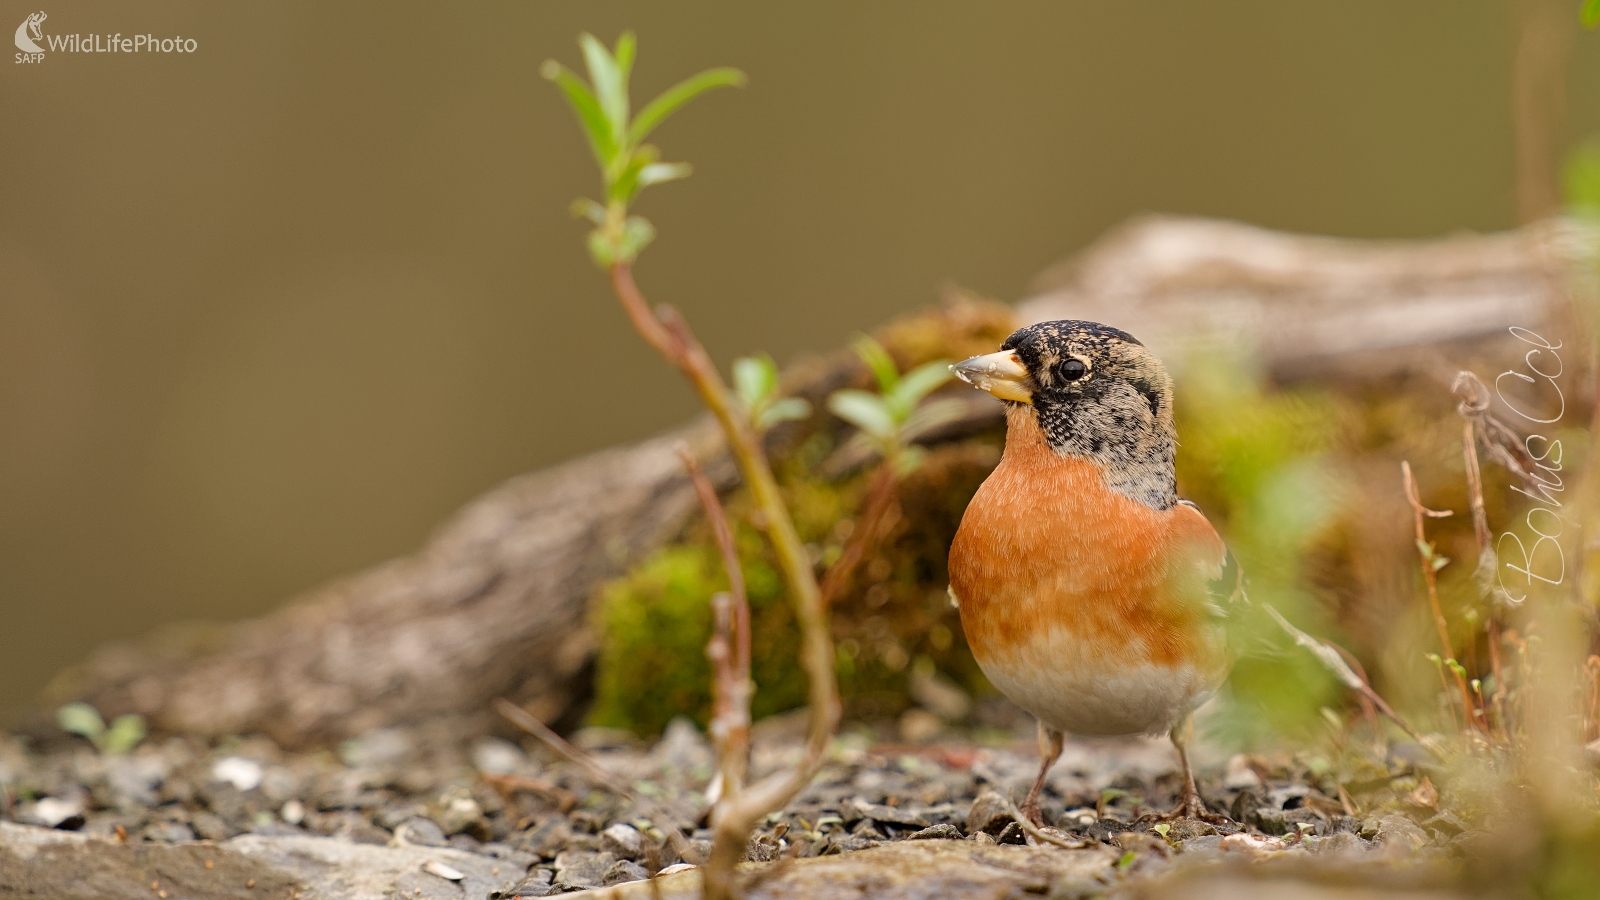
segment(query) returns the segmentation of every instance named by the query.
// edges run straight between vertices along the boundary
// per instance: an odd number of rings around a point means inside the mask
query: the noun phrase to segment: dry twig
[[[1389,718],[1419,744],[1432,749],[1419,733],[1374,690],[1366,678],[1345,657],[1341,648],[1320,640],[1297,628],[1284,617],[1270,604],[1262,604],[1270,617],[1299,645],[1306,649],[1343,683]]]

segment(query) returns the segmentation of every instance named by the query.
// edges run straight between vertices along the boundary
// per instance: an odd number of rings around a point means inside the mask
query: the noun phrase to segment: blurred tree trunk
[[[263,731],[290,745],[448,714],[468,716],[468,728],[487,727],[489,699],[508,695],[550,722],[571,722],[587,698],[594,648],[587,607],[597,585],[673,537],[692,514],[696,499],[672,447],[683,439],[723,490],[737,477],[708,421],[635,446],[608,450],[552,469],[512,479],[466,506],[415,554],[332,583],[267,616],[238,624],[188,628],[137,644],[108,647],[57,681],[52,698],[82,697],[109,714],[140,711],[157,729],[214,735]],[[1039,279],[1037,295],[1017,306],[1019,321],[1085,317],[1126,328],[1181,370],[1182,357],[1223,337],[1254,347],[1275,377],[1352,378],[1407,370],[1440,375],[1444,394],[1455,368],[1445,364],[1441,347],[1502,339],[1510,325],[1537,328],[1567,315],[1561,286],[1570,237],[1566,225],[1548,221],[1511,233],[1410,242],[1366,242],[1285,234],[1222,221],[1151,217],[1127,224]],[[857,365],[847,354],[789,375],[790,390],[818,399],[853,376]],[[969,421],[938,436],[950,440],[999,419],[999,405],[974,392]]]

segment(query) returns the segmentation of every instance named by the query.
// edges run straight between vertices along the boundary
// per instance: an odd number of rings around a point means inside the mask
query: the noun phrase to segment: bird
[[[1042,825],[1038,801],[1049,770],[1060,757],[1065,735],[1169,735],[1179,755],[1184,783],[1177,807],[1165,817],[1214,820],[1199,795],[1189,757],[1193,712],[1221,686],[1232,666],[1224,627],[1230,610],[1245,603],[1243,572],[1201,509],[1177,495],[1172,379],[1159,359],[1130,333],[1090,321],[1060,320],[1020,328],[997,350],[950,366],[956,377],[1003,400],[1007,427],[1003,457],[969,502],[949,548],[950,594],[972,653],[984,674],[1001,693],[1038,719],[1040,771],[1019,813]]]

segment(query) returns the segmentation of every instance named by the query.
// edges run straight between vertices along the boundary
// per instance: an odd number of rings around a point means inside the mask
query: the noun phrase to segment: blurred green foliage
[[[1199,504],[1223,535],[1243,569],[1253,606],[1230,621],[1230,641],[1240,654],[1229,682],[1230,703],[1210,723],[1232,745],[1254,745],[1284,734],[1305,736],[1321,729],[1323,706],[1341,706],[1341,689],[1331,674],[1308,654],[1291,647],[1281,629],[1260,611],[1268,603],[1309,633],[1327,638],[1332,628],[1307,576],[1311,546],[1330,537],[1342,509],[1346,487],[1333,454],[1350,427],[1352,410],[1334,395],[1312,388],[1269,390],[1262,375],[1249,366],[1250,353],[1210,352],[1183,368],[1176,405],[1181,446],[1178,458],[1180,487],[1185,495]]]
[[[921,464],[900,479],[896,522],[833,607],[840,689],[852,714],[870,718],[899,713],[907,704],[907,684],[917,666],[928,667],[973,693],[988,689],[962,641],[958,620],[946,597],[945,555],[967,501],[998,460],[999,427],[970,440],[918,451]],[[675,715],[690,714],[704,723],[710,705],[710,670],[703,651],[710,636],[709,596],[728,587],[709,529],[697,519],[678,540],[600,590],[594,606],[602,641],[590,722],[654,735]],[[850,389],[882,405],[885,382],[903,410],[882,410],[893,428],[904,428],[917,410],[943,401],[933,390],[948,380],[947,359],[994,347],[1011,329],[1008,310],[964,302],[941,312],[910,317],[887,326],[860,358],[864,366]],[[824,567],[839,559],[873,476],[853,445],[872,438],[836,415],[818,415],[799,422],[798,432],[773,452],[774,470],[800,535]],[[747,580],[751,612],[755,716],[797,708],[805,699],[805,676],[793,663],[799,636],[769,549],[753,526],[750,499],[741,488],[724,499]],[[755,414],[777,405],[776,368],[760,356],[735,363],[734,382],[746,407]],[[898,441],[914,437],[917,431],[883,431],[882,436]]]
[[[733,360],[732,371],[735,391],[753,429],[761,433],[782,422],[803,420],[812,414],[812,405],[803,398],[779,397],[779,374],[776,364],[768,354],[762,354],[752,357],[743,357]]]
[[[123,754],[132,750],[146,736],[146,728],[143,717],[137,714],[125,714],[118,717],[108,727],[98,710],[85,702],[73,702],[64,705],[57,710],[56,718],[59,726],[65,731],[86,738],[102,753],[113,755]]]
[[[853,348],[872,373],[877,384],[877,393],[847,387],[829,395],[827,406],[832,413],[859,429],[855,440],[872,449],[903,475],[915,468],[922,458],[922,449],[912,444],[918,437],[961,416],[966,407],[959,401],[947,398],[925,402],[929,394],[952,379],[949,360],[941,358],[922,364],[903,375],[886,349],[871,337],[862,335],[853,344]]]

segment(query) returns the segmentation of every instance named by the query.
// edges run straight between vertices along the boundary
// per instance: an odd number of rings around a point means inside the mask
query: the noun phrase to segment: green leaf
[[[1126,870],[1133,864],[1137,857],[1136,851],[1130,850],[1123,854],[1116,862],[1115,867],[1120,870]]]
[[[930,401],[917,407],[905,421],[900,430],[901,441],[909,442],[938,427],[960,419],[967,414],[967,404],[952,397]]]
[[[81,702],[73,702],[64,705],[57,710],[56,717],[58,725],[65,731],[82,736],[98,744],[105,731],[104,721],[99,712],[91,705]]]
[[[579,41],[599,105],[610,125],[611,134],[619,139],[628,132],[628,100],[627,77],[611,54],[599,40],[586,32],[579,36]]]
[[[1430,560],[1434,558],[1435,551],[1432,544],[1421,540],[1416,540],[1415,543],[1420,553],[1424,559]]]
[[[692,172],[692,167],[687,163],[652,163],[641,168],[638,175],[637,180],[639,189],[655,184],[688,177]]]
[[[639,143],[667,118],[696,96],[718,87],[743,86],[747,79],[743,72],[736,69],[724,67],[703,71],[670,88],[645,106],[634,119],[627,133],[627,141],[631,144]]]
[[[1441,556],[1437,556],[1432,559],[1431,564],[1434,571],[1437,572],[1450,563],[1450,558]]]
[[[593,262],[603,270],[609,270],[616,260],[615,248],[609,236],[603,228],[597,228],[590,232],[587,239],[587,245]]]
[[[133,749],[146,735],[146,727],[142,716],[135,714],[126,714],[116,718],[107,732],[102,747],[103,752],[110,754],[123,754]]]
[[[585,198],[576,199],[570,208],[574,216],[586,218],[598,225],[604,225],[606,217],[606,208],[595,201]]]
[[[801,420],[809,417],[812,412],[812,405],[804,399],[791,397],[778,400],[765,408],[759,415],[756,424],[757,428],[764,431],[782,422]]]
[[[827,406],[835,415],[854,425],[868,435],[883,440],[892,438],[896,430],[896,424],[881,397],[861,390],[845,389],[833,393],[827,400]]]
[[[652,242],[656,234],[654,227],[648,220],[638,216],[631,216],[625,221],[622,238],[617,254],[618,261],[631,264],[648,244]]]
[[[1580,16],[1582,23],[1589,28],[1593,28],[1600,23],[1600,0],[1585,0]]]
[[[756,410],[770,397],[777,387],[778,373],[776,364],[767,353],[757,356],[736,358],[731,366],[735,389],[741,401],[748,410]]]
[[[1593,219],[1600,218],[1600,141],[1590,139],[1572,150],[1567,157],[1564,168],[1564,191],[1567,207],[1572,213]]]
[[[556,84],[576,114],[594,155],[603,170],[609,167],[617,154],[617,145],[615,135],[607,118],[589,87],[574,73],[554,60],[547,60],[541,67],[542,76]]]
[[[613,55],[623,80],[625,86],[631,74],[631,70],[636,54],[636,35],[631,31],[624,31],[619,37]]]
[[[866,335],[861,335],[852,343],[852,347],[859,357],[866,363],[878,382],[881,391],[885,394],[891,393],[900,380],[898,368],[889,353],[876,340]]]
[[[954,377],[949,368],[951,362],[941,359],[920,366],[903,376],[893,388],[885,391],[891,408],[903,421],[926,395]]]

